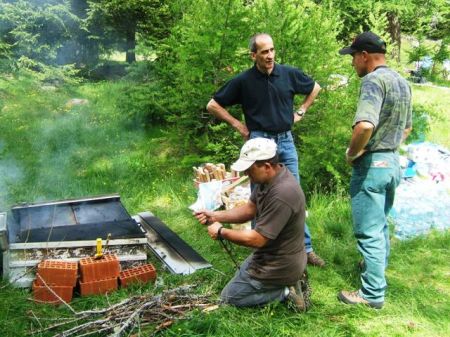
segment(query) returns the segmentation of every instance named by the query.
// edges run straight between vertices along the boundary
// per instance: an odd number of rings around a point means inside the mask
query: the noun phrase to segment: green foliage
[[[299,148],[299,160],[302,186],[308,194],[319,188],[323,191],[340,191],[345,190],[349,183],[351,171],[344,158],[345,151],[351,138],[351,126],[356,107],[360,82],[355,76],[351,76],[348,86],[332,90],[326,87],[320,94],[319,101],[315,103],[316,109],[306,114],[304,119],[293,129],[298,138]]]
[[[159,51],[160,76],[169,80],[163,89],[170,101],[166,101],[161,105],[166,106],[168,119],[179,130],[176,142],[185,150],[212,157],[216,160],[228,164],[234,160],[243,142],[242,138],[227,125],[210,119],[205,111],[205,107],[212,94],[232,76],[252,66],[249,56],[248,41],[251,35],[256,32],[268,32],[273,36],[279,62],[299,67],[312,76],[323,86],[328,85],[330,74],[346,72],[349,68],[343,66],[343,59],[337,56],[338,45],[336,39],[340,26],[339,18],[333,9],[308,2],[301,4],[295,1],[258,1],[244,6],[241,1],[230,0],[224,3],[217,1],[195,1],[186,9],[182,20],[175,26],[171,36],[164,44],[165,48]],[[347,102],[355,100],[350,93],[338,93],[329,95],[337,98],[329,100],[327,94],[320,94],[320,98],[308,113],[309,117],[301,122],[301,137],[297,140],[302,154],[301,162],[309,163],[302,166],[301,173],[307,183],[326,181],[325,185],[330,188],[342,183],[347,175],[341,171],[345,163],[338,163],[337,155],[328,155],[334,150],[322,144],[329,142],[323,135],[330,125],[343,124],[350,128],[350,122],[344,119],[348,112],[354,110],[346,108]],[[334,158],[327,163],[328,169],[309,164],[316,162],[318,153],[323,154],[322,158]],[[229,110],[236,118],[241,118],[240,107]],[[347,135],[348,129],[338,128],[336,132]],[[341,141],[343,137],[339,133],[336,137]],[[296,105],[302,98],[297,96]],[[303,152],[303,143],[307,144]]]
[[[444,84],[444,86],[448,84],[448,74],[446,70],[443,66],[444,61],[449,59],[450,56],[448,43],[449,39],[446,38],[433,44],[421,37],[417,42],[409,51],[407,51],[409,64],[414,62],[416,69],[421,73],[419,74],[431,82]],[[420,62],[424,57],[428,57],[432,59],[432,64],[430,68],[419,68]]]
[[[441,41],[437,49],[432,56],[433,64],[431,72],[431,76],[433,81],[434,81],[440,77],[445,80],[448,80],[449,77],[448,70],[443,67],[444,62],[450,58],[449,45],[450,37],[447,37]],[[438,68],[442,67],[441,73],[439,75]]]
[[[407,143],[420,142],[424,141],[426,136],[430,130],[430,111],[427,110],[425,106],[421,105],[413,105],[413,129],[411,133],[408,137],[406,141]]]
[[[386,11],[382,4],[378,3],[374,3],[370,9],[368,15],[368,17],[365,22],[368,28],[373,32],[381,37],[385,41],[390,41],[388,30],[388,24],[389,24]],[[394,46],[390,43],[390,50]]]
[[[153,173],[164,171],[167,176],[179,175],[179,168],[173,164],[170,148],[157,128],[152,128],[152,132],[146,132],[136,124],[129,128],[128,116],[118,109],[117,99],[130,84],[126,82],[114,84],[104,83],[83,86],[81,90],[70,86],[67,82],[48,91],[42,84],[41,73],[22,71],[13,78],[0,80],[0,97],[5,99],[0,116],[0,184],[0,209],[6,209],[14,202],[64,198],[113,193],[121,193],[123,197],[134,194],[137,202],[147,202],[153,198],[157,198],[158,181]],[[88,100],[85,104],[78,105],[71,103],[70,98],[80,98]],[[143,185],[138,184],[133,192],[130,188],[131,181],[149,182]],[[147,206],[132,205],[143,211]]]
[[[49,2],[38,2],[18,0],[10,3],[0,3],[0,33],[4,42],[10,45],[11,50],[17,58],[23,56],[42,62],[50,64],[55,63],[57,52],[64,42],[72,37],[70,28],[75,25],[78,19],[70,11],[67,1]]]
[[[159,76],[165,80],[163,90],[166,100],[161,103],[166,106],[168,120],[174,122],[179,131],[179,138],[176,142],[184,149],[194,150],[204,149],[208,141],[208,129],[204,117],[206,103],[217,88],[217,85],[221,83],[233,73],[242,69],[247,57],[244,46],[248,37],[248,20],[243,14],[246,10],[239,1],[231,0],[224,4],[219,1],[196,1],[189,4],[180,23],[174,27],[171,35],[161,47],[159,54]]]
[[[158,83],[152,83],[137,84],[137,85],[130,83],[124,88],[117,100],[118,108],[123,111],[127,118],[126,123],[132,126],[138,125],[143,126],[148,125],[159,124],[165,120],[164,111],[164,107],[159,105],[160,100],[158,87]]]
[[[450,105],[450,95],[448,95],[448,87],[436,87],[420,85],[416,85],[412,84],[413,94],[413,98],[414,106],[423,106],[427,114],[430,118],[428,120],[430,127],[430,132],[426,134],[426,140],[443,146],[450,149],[450,138],[448,135],[448,131],[450,127],[450,116],[448,112],[448,108]],[[418,127],[413,124],[413,128]]]
[[[162,123],[166,121],[166,107],[163,103],[166,99],[161,89],[162,85],[162,81],[156,75],[157,73],[152,62],[143,61],[131,64],[127,69],[127,74],[123,78],[124,83],[123,88],[120,93],[116,98],[117,107],[125,117],[126,124],[130,126],[134,126],[138,125],[144,127]]]
[[[0,58],[5,59],[10,59],[11,57],[11,45],[5,42],[0,40]]]
[[[38,79],[43,83],[53,85],[59,86],[63,84],[63,83],[72,85],[80,83],[82,81],[80,77],[78,77],[80,71],[73,66],[75,65],[68,65],[56,67],[49,66],[45,64],[27,57],[23,56],[16,61],[15,66],[20,70],[18,74],[27,74],[33,78]]]
[[[136,34],[141,33],[141,40],[157,41],[168,35],[168,29],[172,24],[175,18],[170,11],[169,7],[164,0],[130,0],[126,1],[118,0],[94,0],[89,2],[89,8],[88,25],[93,28],[100,23],[107,30],[113,30],[118,38],[123,41],[123,49],[127,53],[126,60],[129,64],[136,60],[135,54],[136,42]]]
[[[441,64],[450,57],[449,46],[450,37],[446,37],[448,38],[442,40],[437,50],[434,54],[433,56],[433,60],[435,64]]]
[[[424,44],[423,40],[419,40],[417,45],[413,46],[413,47],[408,53],[408,63],[417,62],[418,62],[425,56],[431,55],[430,54],[430,49]]]
[[[359,32],[362,30],[374,29],[370,17],[376,16],[376,19],[385,19],[387,15],[397,19],[399,27],[402,32],[406,32],[410,34],[420,34],[425,36],[439,39],[449,35],[449,26],[450,12],[447,0],[405,0],[401,1],[389,0],[382,1],[376,0],[316,0],[315,2],[331,6],[340,13],[343,21],[343,27],[338,37],[340,39],[348,41]],[[393,33],[390,27],[385,27],[385,32]],[[377,13],[377,9],[382,9],[382,13]]]
[[[211,293],[211,302],[218,299],[221,290],[235,272],[233,265],[219,244],[210,239],[204,226],[199,225],[186,207],[195,201],[196,192],[193,186],[191,171],[180,166],[200,163],[207,157],[178,155],[167,141],[167,134],[178,131],[167,127],[163,133],[155,124],[146,131],[137,127],[130,129],[125,123],[127,118],[118,107],[116,99],[130,83],[125,81],[89,83],[73,86],[62,85],[53,92],[43,90],[39,73],[22,70],[17,74],[0,77],[0,209],[5,210],[17,203],[96,195],[117,192],[131,215],[148,210],[155,214],[214,266],[190,275],[171,275],[151,253],[148,257],[158,270],[158,284],[122,290],[103,296],[83,297],[75,296],[70,305],[76,312],[105,308],[141,293],[156,295],[185,283],[198,285],[193,292],[197,294]],[[309,214],[308,223],[313,234],[314,248],[327,262],[327,268],[308,268],[313,292],[311,309],[305,316],[292,312],[282,303],[273,303],[263,307],[245,308],[222,306],[212,312],[194,311],[157,334],[164,336],[323,336],[383,336],[439,337],[449,335],[449,297],[448,268],[450,236],[446,231],[406,241],[391,240],[390,264],[387,270],[388,288],[385,307],[380,311],[361,306],[345,306],[335,298],[340,289],[356,289],[360,284],[357,263],[360,258],[352,232],[350,204],[347,194],[325,194],[313,192],[307,200]],[[16,289],[0,281],[0,329],[3,337],[34,335],[44,337],[62,334],[62,326],[41,332],[37,331],[76,318],[65,306],[57,307],[33,303],[28,290]],[[329,137],[339,125],[333,122],[333,116],[342,99],[347,118],[353,114],[353,101],[345,101],[345,95],[352,95],[351,100],[356,100],[357,81],[351,77],[349,87],[322,92],[319,104],[325,97],[333,103],[327,109],[306,115],[304,127],[314,119],[331,124],[322,129],[322,147],[341,146],[338,136]],[[446,98],[443,91],[430,87],[413,87],[414,91],[425,90],[423,96],[433,103]],[[155,327],[141,323],[140,327],[126,334],[153,335]],[[234,246],[233,251],[240,262],[251,253],[249,249]],[[74,97],[88,99],[88,105],[68,106],[67,100]],[[448,138],[448,119],[443,125],[447,132],[442,136]],[[439,111],[445,116],[448,103]],[[322,166],[320,156],[313,165]],[[345,132],[350,133],[349,127],[342,122]],[[78,320],[72,324],[83,324]]]
[[[12,68],[13,63],[11,49],[11,45],[8,44],[4,42],[0,39],[0,72],[4,73],[9,72]]]
[[[449,36],[450,32],[450,8],[447,0],[429,0],[425,1],[421,0],[412,0],[408,6],[404,6],[408,9],[402,17],[402,30],[407,33],[424,36],[434,39],[442,39]]]
[[[256,31],[267,31],[273,36],[277,55],[277,61],[284,64],[288,64],[299,67],[312,76],[320,83],[327,81],[329,75],[342,69],[342,59],[336,54],[339,47],[336,37],[341,27],[339,17],[333,9],[322,6],[318,6],[311,2],[305,2],[299,6],[298,1],[274,0],[276,1],[257,1],[252,8],[251,17]]]
[[[230,126],[225,123],[220,123],[218,124],[210,125],[210,129],[211,133],[210,140],[206,147],[206,152],[213,154],[214,162],[219,162],[229,164],[236,160],[239,156],[240,149],[243,144],[242,137],[237,132],[233,132],[230,136],[229,131]],[[224,137],[221,142],[215,139],[220,139],[221,135],[228,135],[228,137]]]

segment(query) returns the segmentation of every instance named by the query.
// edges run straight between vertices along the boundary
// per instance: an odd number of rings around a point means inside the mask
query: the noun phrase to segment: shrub
[[[421,142],[425,140],[425,136],[430,130],[430,118],[431,116],[429,111],[422,105],[413,105],[413,128],[411,134],[407,137],[406,143]]]
[[[228,164],[235,159],[244,140],[231,127],[208,116],[205,106],[215,91],[234,75],[252,66],[248,51],[248,40],[255,32],[267,32],[273,36],[277,53],[278,62],[300,67],[325,87],[330,74],[343,72],[342,59],[336,54],[339,47],[336,41],[336,36],[340,26],[340,22],[336,12],[325,6],[319,6],[313,3],[300,4],[296,1],[277,0],[252,2],[244,4],[236,0],[229,0],[225,4],[221,1],[206,1],[200,0],[191,3],[186,9],[184,16],[158,54],[158,71],[161,78],[168,79],[160,89],[164,92],[163,104],[167,111],[168,120],[178,129],[176,143],[184,151],[198,153],[203,156],[210,156]],[[318,114],[318,118],[306,119],[300,136],[309,135],[310,139],[298,139],[299,144],[312,142],[316,139],[320,139],[322,144],[330,142],[324,134],[335,124],[334,120],[341,119],[344,115],[338,101],[347,100],[346,94],[339,94],[334,104],[326,103],[321,93],[321,97],[308,114],[312,116]],[[339,176],[334,166],[318,174],[311,166],[305,173],[309,176],[319,179],[332,180]],[[237,117],[241,117],[240,106],[229,110]],[[333,151],[323,146],[319,152]],[[325,109],[333,108],[330,116]],[[298,97],[296,104],[303,98]],[[328,158],[327,154],[320,158]]]
[[[347,188],[351,171],[345,160],[345,151],[349,143],[352,131],[351,127],[357,103],[360,80],[351,79],[348,86],[334,90],[330,90],[325,86],[314,106],[314,110],[308,112],[303,120],[293,129],[298,138],[299,162],[302,185],[306,192],[315,190],[326,191],[337,190],[341,192]]]
[[[148,83],[138,83],[140,84],[131,83],[123,88],[123,90],[117,98],[117,106],[126,118],[124,119],[131,125],[146,125],[159,124],[165,120],[165,111],[164,107],[160,105],[161,100],[160,97],[161,93],[158,89],[158,82],[152,82]]]
[[[166,120],[167,111],[165,101],[166,101],[164,92],[161,89],[162,85],[161,80],[156,77],[154,68],[151,62],[141,61],[143,62],[136,62],[126,69],[127,73],[123,78],[122,85],[122,89],[116,98],[117,106],[123,116],[125,116],[125,121],[132,126],[137,125],[144,125],[160,124]]]

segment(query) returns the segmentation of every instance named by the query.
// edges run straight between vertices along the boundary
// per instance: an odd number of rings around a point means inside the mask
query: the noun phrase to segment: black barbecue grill
[[[86,199],[81,199],[19,205],[11,208],[11,215],[8,219],[8,232],[9,243],[52,242],[84,240],[94,240],[98,238],[106,238],[110,233],[112,238],[117,239],[144,238],[146,233],[142,228],[128,213],[122,204],[119,196],[109,196],[105,197],[97,197]]]

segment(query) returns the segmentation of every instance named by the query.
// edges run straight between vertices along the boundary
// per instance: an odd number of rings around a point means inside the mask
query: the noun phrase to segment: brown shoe
[[[338,295],[339,300],[347,304],[355,305],[356,304],[363,304],[376,309],[380,309],[384,306],[384,301],[382,302],[370,302],[362,297],[360,294],[359,290],[355,290],[357,291],[341,291]]]
[[[298,312],[306,312],[311,306],[311,296],[312,290],[308,281],[308,276],[306,270],[301,279],[293,286],[288,287],[289,292],[286,298],[289,307],[294,310]]]
[[[306,307],[305,302],[303,296],[303,294],[300,289],[299,291],[300,281],[294,286],[290,286],[288,287],[289,291],[288,296],[287,294],[286,300],[288,307],[293,310],[299,312],[304,312],[306,311]]]
[[[302,278],[299,282],[300,282],[301,290],[305,304],[305,310],[307,311],[310,309],[311,305],[311,299],[312,289],[310,285],[308,280],[308,276],[307,271],[305,271]]]
[[[307,262],[310,266],[311,265],[319,267],[324,267],[325,265],[325,261],[312,251],[312,252],[307,253]]]

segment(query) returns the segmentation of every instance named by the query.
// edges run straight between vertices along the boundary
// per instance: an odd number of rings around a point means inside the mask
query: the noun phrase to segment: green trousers
[[[387,266],[390,248],[387,216],[393,204],[396,188],[400,182],[401,172],[397,152],[384,152],[366,153],[355,161],[350,184],[350,190],[354,233],[357,240],[357,246],[364,259],[365,269],[360,276],[362,284],[360,292],[365,299],[372,302],[380,302],[384,300],[386,286],[385,271]]]

